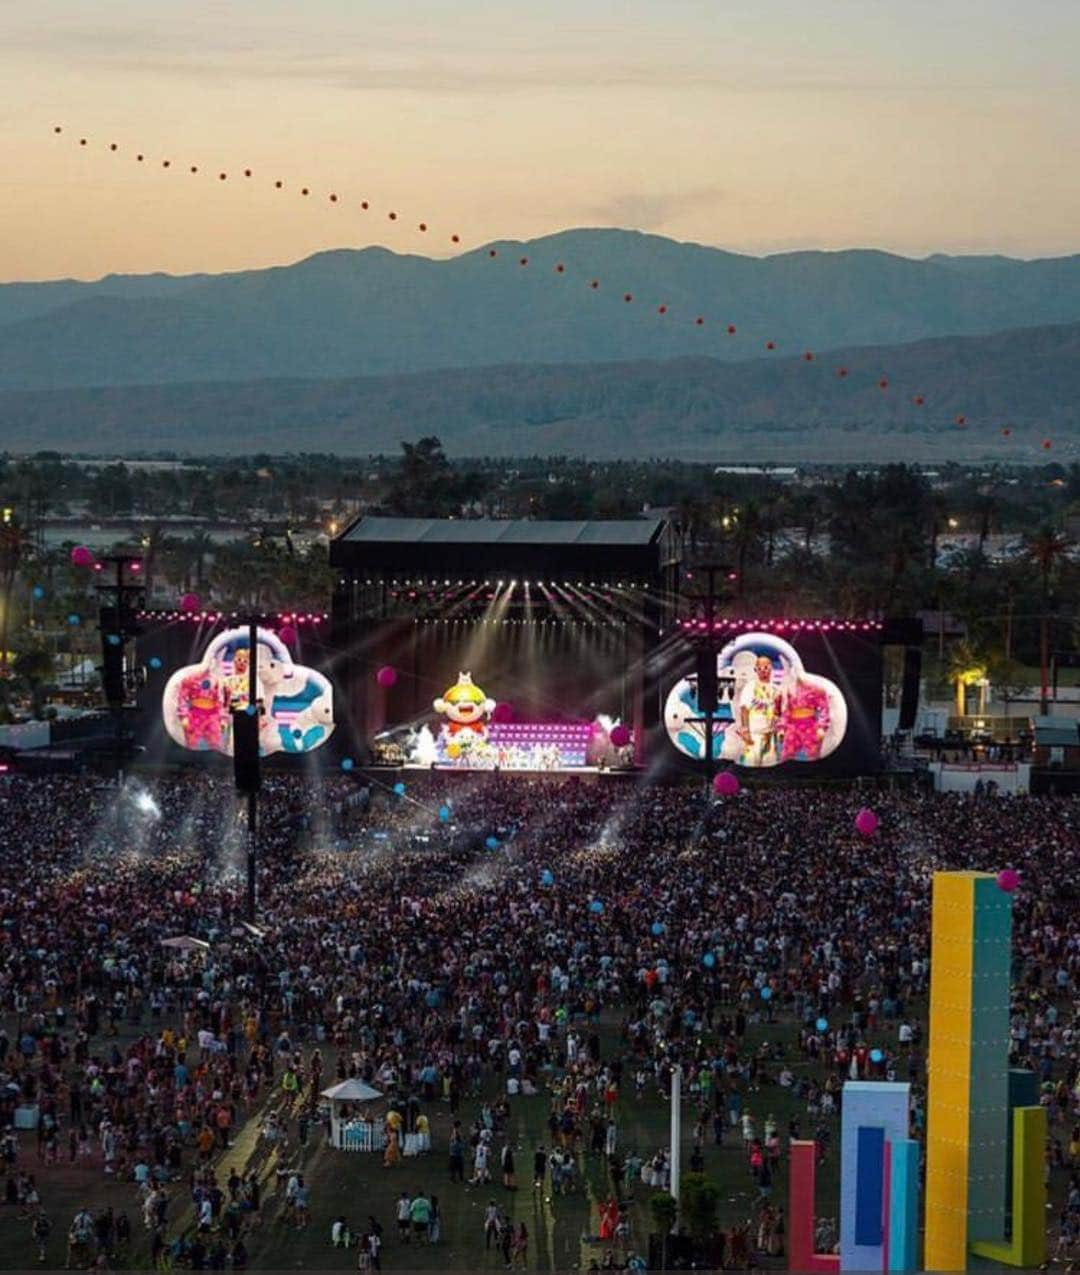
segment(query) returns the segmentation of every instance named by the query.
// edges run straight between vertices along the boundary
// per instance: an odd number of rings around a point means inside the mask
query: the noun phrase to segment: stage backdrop
[[[818,629],[795,631],[785,625],[783,632],[767,628],[733,634],[717,657],[718,705],[712,719],[713,755],[720,764],[765,777],[804,779],[872,773],[880,768],[882,657],[878,634]],[[663,680],[665,740],[671,758],[687,766],[701,762],[706,752],[706,724],[699,705],[694,653],[688,648],[670,664]]]

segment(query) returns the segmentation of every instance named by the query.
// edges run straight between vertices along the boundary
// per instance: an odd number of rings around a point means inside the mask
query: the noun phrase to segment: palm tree
[[[18,521],[9,511],[5,511],[3,520],[0,524],[0,676],[6,676],[8,671],[10,626],[14,587],[20,567],[29,547],[26,535]]]
[[[1049,622],[1049,607],[1051,584],[1058,567],[1067,556],[1070,546],[1068,537],[1049,526],[1045,526],[1025,540],[1025,557],[1039,572],[1041,601],[1040,626],[1040,713],[1045,716],[1048,712]]]

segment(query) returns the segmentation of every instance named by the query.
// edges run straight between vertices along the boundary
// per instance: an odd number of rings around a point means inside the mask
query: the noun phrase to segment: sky
[[[915,257],[936,251],[1048,256],[1080,251],[1080,0],[412,0],[0,0],[0,281],[95,277],[114,272],[211,272],[283,264],[324,249],[381,243],[400,251],[442,255],[496,239],[523,239],[575,226],[625,226],[754,254],[809,248],[877,247]]]

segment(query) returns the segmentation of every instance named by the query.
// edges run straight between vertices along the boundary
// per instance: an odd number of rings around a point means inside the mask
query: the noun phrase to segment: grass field
[[[476,1188],[450,1184],[446,1152],[451,1119],[445,1104],[430,1110],[433,1151],[384,1170],[380,1154],[344,1153],[328,1145],[321,1127],[312,1127],[307,1146],[301,1150],[293,1127],[290,1147],[280,1163],[300,1166],[311,1189],[311,1222],[301,1231],[283,1223],[279,1197],[266,1199],[260,1224],[245,1236],[253,1269],[354,1269],[355,1254],[330,1246],[330,1224],[341,1214],[360,1232],[373,1214],[384,1227],[383,1267],[389,1269],[495,1269],[502,1266],[502,1255],[484,1248],[483,1215],[488,1199],[495,1199],[517,1221],[524,1221],[529,1233],[528,1269],[549,1271],[585,1268],[603,1252],[586,1241],[599,1230],[597,1205],[612,1193],[604,1157],[580,1153],[573,1193],[552,1197],[549,1186],[534,1192],[531,1179],[533,1149],[548,1142],[549,1093],[511,1099],[509,1130],[515,1151],[519,1189],[512,1193],[502,1189],[495,1160],[492,1186]],[[19,1163],[35,1174],[52,1226],[47,1267],[64,1265],[66,1229],[79,1206],[127,1211],[134,1238],[125,1265],[146,1266],[148,1249],[136,1187],[104,1178],[100,1166],[36,1165],[33,1136],[24,1134]],[[722,1185],[721,1226],[745,1222],[754,1214],[757,1193],[747,1171],[741,1140],[729,1129],[722,1147],[705,1146],[705,1170]],[[630,1084],[618,1103],[619,1149],[624,1152],[634,1149],[645,1159],[668,1142],[669,1106],[651,1085],[639,1102]],[[423,1190],[440,1198],[443,1232],[439,1246],[402,1245],[397,1238],[394,1208],[399,1192]],[[0,1266],[8,1270],[37,1264],[29,1223],[10,1206],[0,1210]],[[799,1113],[805,1134],[813,1130],[801,1103],[775,1084],[744,1096],[744,1104],[761,1122],[771,1112],[784,1134],[789,1117]],[[224,1181],[232,1164],[240,1167],[256,1154],[258,1119],[254,1116],[238,1132],[233,1146],[218,1166],[218,1181]],[[634,1183],[630,1247],[647,1255],[650,1187]],[[818,1213],[836,1215],[837,1166],[832,1156],[820,1175]],[[747,1043],[792,1039],[793,1027],[761,1024],[750,1026]],[[683,1170],[689,1167],[696,1102],[686,1096],[683,1106]],[[191,1220],[183,1183],[176,1183],[170,1213],[171,1231]],[[479,1109],[480,1100],[463,1102],[459,1115],[466,1132]],[[785,1170],[777,1174],[771,1199],[782,1203],[786,1194]],[[262,1166],[267,1183],[273,1183],[278,1164],[276,1153]],[[614,1032],[605,1029],[605,1052],[617,1046]],[[838,1142],[838,1122],[833,1121],[834,1145]]]

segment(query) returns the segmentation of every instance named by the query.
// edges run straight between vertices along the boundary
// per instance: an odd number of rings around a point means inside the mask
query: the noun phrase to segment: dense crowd
[[[243,1219],[260,1208],[258,1174],[217,1182],[212,1161],[247,1117],[281,1095],[292,1115],[334,1078],[358,1077],[402,1100],[403,1127],[411,1131],[422,1104],[444,1098],[454,1118],[448,1155],[479,1186],[506,1169],[499,1103],[471,1128],[456,1119],[463,1098],[488,1092],[493,1076],[501,1093],[551,1092],[550,1144],[540,1167],[557,1193],[581,1143],[607,1158],[614,1199],[605,1239],[626,1233],[616,1202],[629,1175],[662,1186],[667,1164],[624,1156],[611,1130],[617,1098],[655,1086],[667,1093],[675,1063],[692,1106],[695,1151],[736,1128],[760,1197],[756,1236],[733,1232],[728,1242],[778,1252],[784,1223],[768,1191],[786,1136],[816,1137],[825,1152],[842,1081],[852,1075],[912,1080],[916,1129],[924,1116],[925,1044],[912,1008],[928,989],[930,876],[938,868],[1017,869],[1011,1061],[1037,1071],[1052,1118],[1048,1167],[1068,1182],[1059,1228],[1067,1253],[1080,1223],[1080,1019],[1080,911],[1075,881],[1080,803],[1066,800],[764,789],[717,802],[692,789],[573,779],[426,775],[360,802],[357,779],[270,778],[261,800],[258,931],[244,927],[244,812],[227,782],[196,774],[115,784],[12,776],[0,783],[0,1132],[13,1125],[17,1106],[37,1103],[39,1163],[88,1159],[138,1184],[138,1208],[156,1258],[167,1249],[177,1180],[187,1180],[196,1223],[205,1216],[217,1237],[185,1255],[191,1266],[247,1265]],[[763,1081],[800,1089],[809,1127],[770,1129],[743,1102]],[[75,1219],[68,1242],[91,1252],[129,1242],[131,1221],[111,1214]],[[39,1189],[10,1137],[5,1142],[6,1198],[36,1218]],[[798,1025],[798,1054],[745,1045],[748,1023],[777,1018]],[[856,834],[853,815],[869,799],[881,821],[873,838]],[[161,943],[182,936],[210,945],[187,953]],[[526,1241],[505,1228],[508,1260],[517,1261]],[[379,1264],[374,1218],[361,1237]],[[621,1046],[603,1045],[614,1026]]]

